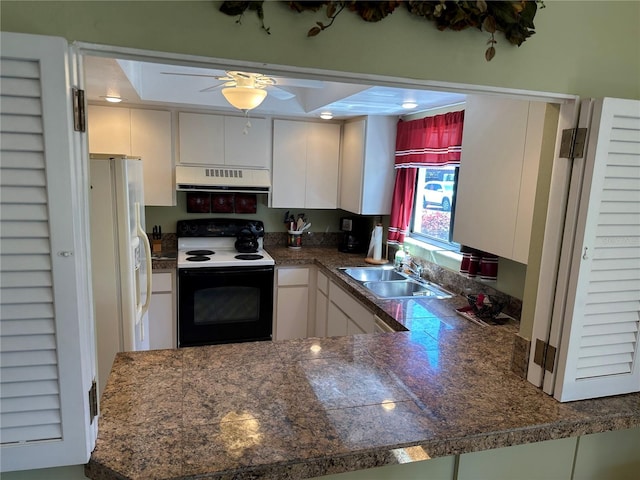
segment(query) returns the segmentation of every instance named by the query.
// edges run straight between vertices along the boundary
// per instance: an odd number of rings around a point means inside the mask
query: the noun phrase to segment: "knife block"
[[[158,254],[162,252],[162,240],[158,239],[153,239],[152,242],[152,253],[154,254]]]

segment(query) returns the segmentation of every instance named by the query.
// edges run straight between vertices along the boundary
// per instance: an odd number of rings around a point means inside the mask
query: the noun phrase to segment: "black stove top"
[[[239,254],[234,256],[236,257],[234,258],[241,260],[247,260],[249,261],[254,260],[258,260],[264,258],[263,255],[257,254]]]
[[[195,256],[190,256],[186,258],[187,261],[194,262],[200,262],[209,261],[210,259],[210,257],[202,255],[193,255]]]
[[[201,256],[206,256],[215,254],[215,252],[211,250],[208,250],[205,249],[201,250],[190,250],[186,252],[186,255]]]

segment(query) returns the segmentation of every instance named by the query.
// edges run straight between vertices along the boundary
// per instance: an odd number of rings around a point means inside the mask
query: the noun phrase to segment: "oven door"
[[[246,267],[194,268],[178,269],[178,347],[263,340],[271,340],[272,330],[274,269],[273,265],[263,267]]]

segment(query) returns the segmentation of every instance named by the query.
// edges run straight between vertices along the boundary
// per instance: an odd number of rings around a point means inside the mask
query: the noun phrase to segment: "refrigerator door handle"
[[[144,304],[141,307],[140,317],[144,316],[149,308],[152,284],[152,271],[151,249],[149,239],[140,222],[140,204],[136,201],[135,206],[136,223],[137,235],[141,238],[144,248],[147,268],[146,269],[146,296]],[[140,337],[144,338],[144,331],[142,329]],[[140,325],[144,325],[142,321]],[[145,328],[141,326],[141,329]]]

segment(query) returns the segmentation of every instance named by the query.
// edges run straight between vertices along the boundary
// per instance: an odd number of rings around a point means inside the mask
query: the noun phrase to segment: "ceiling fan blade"
[[[199,90],[199,92],[207,92],[212,91],[218,89],[224,85],[222,84],[217,84],[219,85],[215,85]]]
[[[280,77],[272,77],[275,81],[278,86],[300,87],[307,88],[323,88],[325,83],[321,80],[307,79],[300,79]]]
[[[168,75],[185,76],[202,77],[215,78],[219,78],[219,75],[199,74],[186,73],[170,72],[160,72],[161,74]]]

